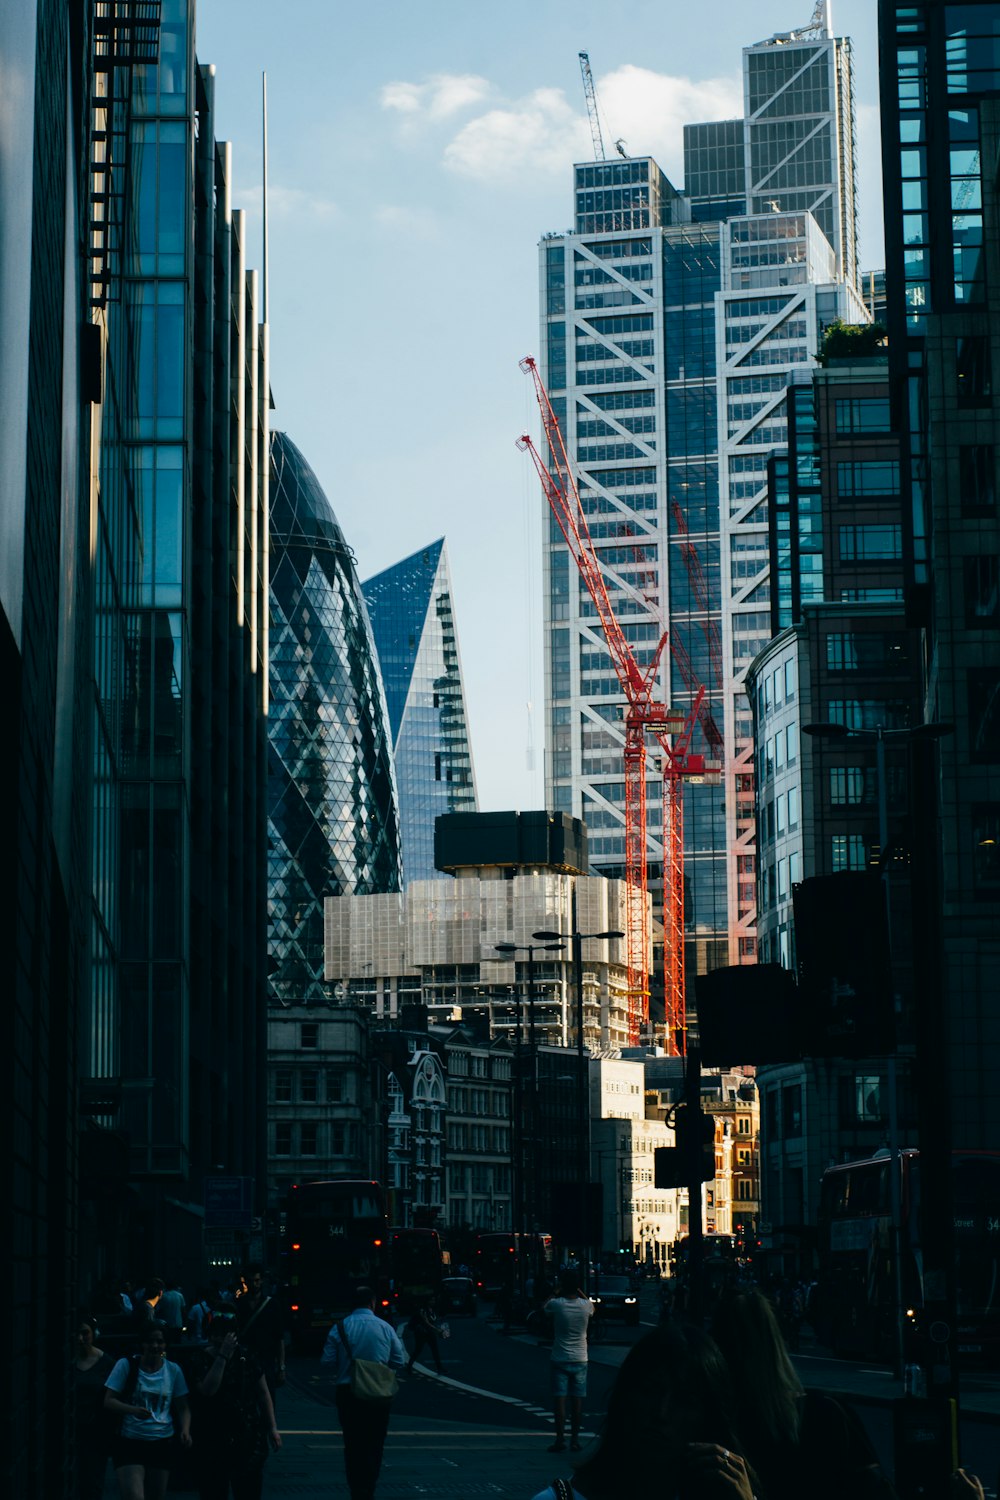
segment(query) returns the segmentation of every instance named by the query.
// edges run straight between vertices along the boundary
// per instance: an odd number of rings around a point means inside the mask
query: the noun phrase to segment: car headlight
[[[627,1296],[625,1299],[625,1304],[630,1305],[635,1304],[637,1299],[633,1296]]]

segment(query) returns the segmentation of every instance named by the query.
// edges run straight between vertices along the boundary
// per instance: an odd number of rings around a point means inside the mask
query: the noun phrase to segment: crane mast
[[[606,155],[600,123],[597,105],[596,92],[588,53],[583,51],[578,54],[588,112],[595,161],[606,161]]]
[[[719,767],[689,750],[696,723],[705,710],[705,689],[690,680],[694,701],[688,716],[653,700],[654,686],[669,633],[663,632],[644,669],[639,664],[613,609],[557,418],[533,358],[526,357],[520,367],[533,381],[549,454],[547,465],[527,433],[518,438],[517,446],[531,456],[549,505],[598,615],[620,686],[626,699],[624,759],[629,1042],[634,1045],[649,1030],[649,967],[651,947],[648,901],[647,818],[647,735],[654,737],[663,752],[664,804],[664,918],[665,1016],[668,1047],[683,1053],[686,1027],[684,985],[683,781],[713,779]]]

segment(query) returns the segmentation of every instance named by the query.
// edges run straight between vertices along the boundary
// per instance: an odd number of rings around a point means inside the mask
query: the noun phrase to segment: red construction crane
[[[627,706],[625,717],[625,799],[629,1039],[634,1045],[648,1029],[650,935],[647,897],[646,734],[651,734],[662,748],[665,784],[664,841],[665,964],[673,979],[665,996],[668,1043],[677,1051],[684,1051],[683,946],[684,913],[682,797],[679,789],[683,779],[703,778],[713,770],[701,755],[690,754],[690,741],[704,701],[704,688],[697,690],[688,716],[653,700],[653,688],[668,635],[664,631],[644,668],[640,666],[612,607],[557,418],[532,357],[521,360],[521,369],[532,376],[550,456],[547,466],[527,433],[518,439],[518,447],[530,454],[552,511],[597,612]],[[671,817],[669,842],[666,818]]]

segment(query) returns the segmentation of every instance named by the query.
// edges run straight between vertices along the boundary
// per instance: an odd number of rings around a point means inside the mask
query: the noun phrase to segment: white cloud
[[[624,139],[630,155],[655,157],[678,186],[683,182],[683,125],[688,122],[736,117],[742,112],[741,84],[736,77],[700,81],[658,73],[627,64],[598,81],[598,91],[606,149],[611,154],[615,139]],[[526,170],[564,173],[568,161],[588,160],[592,152],[587,116],[558,89],[541,89],[503,108],[493,109],[465,123],[444,150],[444,161],[452,171],[475,178],[511,178]]]
[[[602,117],[613,137],[605,142],[610,153],[615,139],[624,138],[629,154],[637,156],[652,155],[678,187],[683,185],[683,124],[739,117],[743,113],[742,85],[739,79],[725,77],[699,81],[660,73],[628,63],[599,80],[598,91]]]
[[[566,164],[587,155],[589,136],[586,120],[568,104],[562,90],[540,89],[508,108],[492,110],[467,123],[445,148],[444,161],[450,169],[462,175],[477,178],[511,178],[525,170],[553,172],[565,171]]]
[[[326,221],[337,217],[340,212],[338,205],[333,201],[306,190],[268,183],[268,211],[273,219],[290,219],[294,218]],[[252,217],[259,217],[262,211],[262,189],[259,185],[240,193],[239,198],[233,205],[234,209],[244,208]]]
[[[469,107],[478,104],[490,94],[491,86],[487,80],[477,75],[466,74],[460,75],[436,74],[420,84],[402,81],[393,82],[384,86],[380,93],[380,102],[384,108],[396,111],[411,123],[423,115],[432,121],[444,120]]]

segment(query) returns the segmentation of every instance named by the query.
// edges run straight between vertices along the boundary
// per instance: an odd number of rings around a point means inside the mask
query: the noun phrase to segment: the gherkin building
[[[303,455],[284,433],[274,432],[271,441],[270,594],[270,648],[268,940],[272,999],[285,1004],[317,1003],[329,998],[323,979],[323,900],[328,896],[393,892],[401,888],[398,806],[385,697],[367,612],[350,550],[329,501]]]

